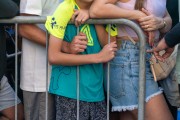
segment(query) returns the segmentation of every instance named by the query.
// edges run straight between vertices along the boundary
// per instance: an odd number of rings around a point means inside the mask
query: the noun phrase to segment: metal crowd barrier
[[[135,23],[129,20],[125,19],[91,19],[86,22],[86,23],[91,24],[109,24],[109,26],[111,25],[112,24],[123,24],[128,26],[135,30],[139,38],[140,42],[140,48],[139,71],[139,91],[138,110],[138,120],[144,120],[145,106],[144,108],[145,86],[145,37],[143,32],[139,26]],[[17,47],[18,39],[17,41],[18,35],[18,24],[23,23],[35,24],[40,23],[44,24],[46,20],[46,17],[38,16],[18,16],[11,19],[2,19],[1,18],[0,23],[14,23],[15,25],[15,68],[15,87],[16,97],[17,95],[17,85],[18,85],[17,81],[17,77],[18,73],[17,74],[18,68],[17,64],[18,58],[18,51]],[[47,75],[48,61],[47,57],[48,55],[48,34],[46,31],[46,38],[47,42],[46,47],[46,86],[46,120],[47,120],[48,109],[48,81],[48,73]],[[107,120],[109,120],[109,80],[110,74],[109,72],[110,68],[110,64],[108,63],[107,88]],[[79,84],[77,84],[77,120],[79,120]],[[77,66],[77,80],[79,81],[79,69]],[[16,120],[17,120],[17,105],[15,108],[15,116]],[[109,43],[110,41],[110,36],[109,34],[108,41]],[[77,30],[77,34],[78,32],[80,30]],[[72,24],[74,23],[70,23],[68,24]],[[110,31],[110,27],[109,28],[109,32]],[[14,102],[17,103],[17,101]]]

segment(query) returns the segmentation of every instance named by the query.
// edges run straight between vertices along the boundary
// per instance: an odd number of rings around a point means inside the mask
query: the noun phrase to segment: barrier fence
[[[109,24],[109,32],[111,24],[118,24],[118,25],[122,24],[126,25],[130,27],[136,32],[138,36],[140,41],[140,45],[139,47],[140,51],[139,68],[139,91],[138,110],[138,120],[144,120],[145,106],[144,108],[145,86],[145,41],[145,37],[143,32],[139,26],[135,23],[129,20],[125,19],[90,19],[85,23],[90,24]],[[18,91],[17,92],[18,87],[18,57],[17,57],[20,53],[19,54],[17,46],[18,42],[18,24],[24,23],[35,24],[39,23],[44,24],[46,20],[46,17],[38,16],[18,16],[11,19],[2,19],[0,20],[0,24],[3,23],[11,23],[15,24],[15,54],[12,55],[15,55],[15,88],[16,98]],[[47,120],[48,110],[48,66],[48,43],[49,45],[48,38],[48,32],[46,32],[46,76],[46,113],[45,115]],[[107,86],[107,120],[109,120],[109,94],[110,96],[109,89],[109,84],[110,84],[109,80],[110,74],[109,69],[110,71],[110,65],[108,62]],[[77,120],[79,120],[79,67],[77,67]],[[17,106],[15,106],[15,116],[16,120],[17,120]],[[108,36],[108,42],[110,42],[110,33]],[[79,29],[78,28],[77,31],[77,35],[79,31]],[[69,24],[73,24],[75,23],[70,22]],[[15,101],[15,104],[17,104],[17,101]]]

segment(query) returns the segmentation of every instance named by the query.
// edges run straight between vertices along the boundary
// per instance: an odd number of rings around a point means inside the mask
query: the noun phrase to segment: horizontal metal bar
[[[6,57],[9,58],[15,57],[16,53],[12,53],[14,54],[6,54]],[[21,55],[21,52],[18,52],[17,55]]]
[[[0,19],[0,23],[45,23],[46,19],[46,17],[44,16],[16,16],[16,17],[9,19]]]
[[[35,24],[40,23],[45,23],[46,19],[46,17],[44,16],[16,16],[16,17],[9,19],[0,19],[0,23],[28,23],[30,24],[37,23]],[[85,22],[88,24],[123,24],[128,22],[130,20],[124,19],[90,19]],[[69,24],[74,24],[73,22],[69,22]]]
[[[137,34],[139,38],[140,42],[140,57],[139,61],[140,65],[139,70],[139,99],[138,106],[139,104],[138,111],[138,120],[144,120],[144,100],[145,92],[144,94],[145,86],[145,52],[145,42],[146,42],[144,34],[140,27],[135,23],[129,20],[125,19],[90,19],[85,22],[88,24],[121,24],[126,25],[132,28]],[[45,23],[46,19],[46,17],[40,16],[18,16],[11,19],[2,19],[1,18],[0,23],[27,23],[32,24],[43,23],[41,24]],[[74,24],[73,22],[69,22],[69,24]]]

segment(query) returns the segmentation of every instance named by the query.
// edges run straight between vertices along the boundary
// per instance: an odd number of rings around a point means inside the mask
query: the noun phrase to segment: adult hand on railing
[[[76,54],[82,52],[84,52],[87,47],[87,43],[88,43],[86,35],[84,33],[80,32],[77,36],[74,37],[71,43],[69,43],[69,52],[72,54]]]
[[[139,22],[139,23],[144,30],[145,31],[150,31],[157,30],[163,28],[164,24],[163,23],[163,18],[157,17],[154,15],[149,13],[146,9],[142,8],[142,12],[143,12],[148,16],[143,17],[138,20]]]
[[[106,44],[100,52],[99,52],[97,57],[98,57],[100,61],[97,63],[104,63],[109,61],[115,57],[115,53],[117,50],[117,45],[115,41],[113,42],[112,42],[108,44]]]
[[[143,29],[145,31],[148,33],[148,42],[150,46],[154,46],[155,34],[155,30],[158,30],[161,26],[160,27],[161,20],[162,18],[157,17],[152,14],[149,13],[146,9],[142,8],[142,12],[143,12],[148,16],[143,17],[138,20],[140,25]]]

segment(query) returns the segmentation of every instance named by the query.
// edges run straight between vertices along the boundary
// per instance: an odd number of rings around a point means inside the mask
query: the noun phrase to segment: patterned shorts
[[[88,102],[80,101],[79,120],[106,120],[107,118],[106,109],[106,105],[105,101],[99,102]],[[77,120],[76,116],[77,112],[77,101],[74,99],[72,99],[60,96],[56,96],[55,101],[56,99],[56,120]]]

